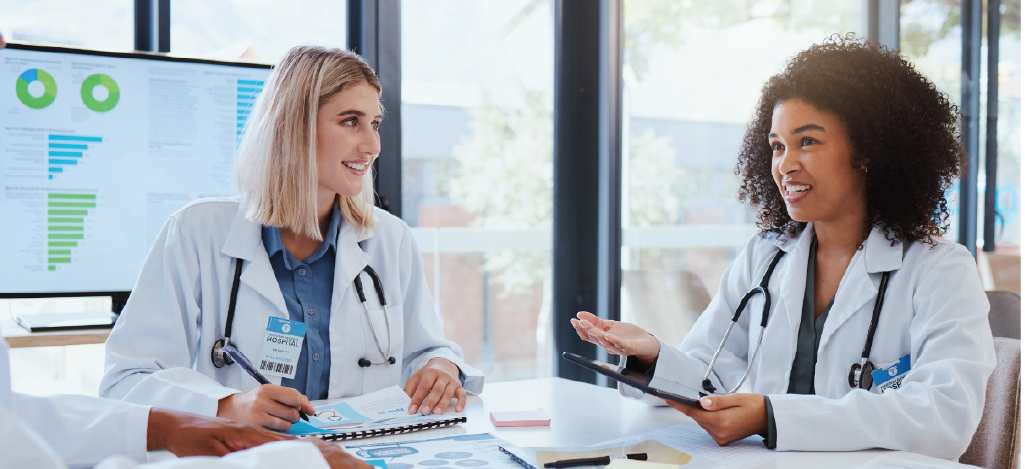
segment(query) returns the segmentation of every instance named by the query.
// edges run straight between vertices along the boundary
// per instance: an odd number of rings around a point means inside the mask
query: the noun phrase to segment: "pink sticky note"
[[[494,411],[490,413],[491,419],[496,427],[517,427],[540,426],[549,426],[551,421],[543,409],[539,408],[538,409],[522,411]]]

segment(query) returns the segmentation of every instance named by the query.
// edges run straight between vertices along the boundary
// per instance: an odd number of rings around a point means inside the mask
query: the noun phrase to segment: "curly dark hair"
[[[738,199],[750,204],[757,213],[759,227],[763,234],[774,233],[780,236],[794,236],[806,225],[791,219],[773,178],[771,166],[772,151],[767,141],[773,112],[777,104],[790,99],[799,99],[820,110],[836,116],[845,126],[853,145],[852,167],[867,168],[867,232],[873,225],[881,226],[890,242],[921,241],[931,244],[949,228],[949,212],[944,194],[963,167],[965,154],[960,138],[960,114],[957,108],[903,57],[874,42],[859,41],[849,33],[843,37],[836,35],[797,54],[782,72],[770,78],[764,86],[755,113],[746,130],[735,171],[742,179]]]

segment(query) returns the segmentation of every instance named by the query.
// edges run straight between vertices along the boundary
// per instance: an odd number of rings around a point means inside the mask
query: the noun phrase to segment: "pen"
[[[245,355],[240,352],[234,345],[227,344],[223,347],[223,351],[245,370],[250,375],[262,385],[265,384],[271,384],[252,364]],[[309,420],[308,416],[300,409],[299,414],[301,419],[308,422]]]
[[[624,456],[619,455],[613,456],[607,456],[584,458],[559,460],[550,462],[544,464],[544,468],[562,468],[580,466],[609,465],[612,459],[617,459]],[[625,455],[626,459],[639,460],[647,460],[647,453],[631,453]]]

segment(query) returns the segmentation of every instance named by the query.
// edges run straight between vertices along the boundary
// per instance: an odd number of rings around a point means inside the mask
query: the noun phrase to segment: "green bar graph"
[[[52,201],[48,202],[48,207],[62,207],[85,208],[95,208],[96,204],[95,202],[59,202]]]
[[[47,198],[47,271],[58,271],[60,266],[73,263],[72,248],[78,248],[80,240],[85,240],[86,218],[97,205],[97,194],[91,193],[48,193]]]
[[[95,200],[96,198],[96,194],[78,194],[56,193],[49,193],[48,196],[49,199],[72,199]]]

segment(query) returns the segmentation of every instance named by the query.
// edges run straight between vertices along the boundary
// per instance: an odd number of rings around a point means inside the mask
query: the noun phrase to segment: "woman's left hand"
[[[462,412],[466,399],[466,394],[459,379],[459,370],[457,366],[447,359],[436,357],[430,360],[410,377],[404,388],[405,393],[411,397],[410,414],[420,413],[424,415],[431,413],[440,415],[445,411],[453,398],[457,399],[455,407],[455,412]]]
[[[757,394],[731,394],[727,395],[704,396],[700,400],[703,410],[666,400],[667,404],[695,420],[720,446],[724,446],[752,435],[766,433],[768,424],[764,396]]]

